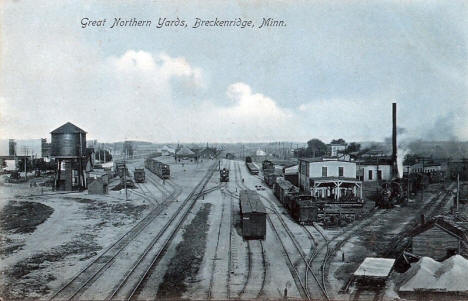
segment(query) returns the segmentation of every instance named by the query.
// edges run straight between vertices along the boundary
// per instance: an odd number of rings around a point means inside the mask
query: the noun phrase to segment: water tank
[[[51,132],[51,157],[75,157],[84,156],[86,153],[86,132],[69,122]]]

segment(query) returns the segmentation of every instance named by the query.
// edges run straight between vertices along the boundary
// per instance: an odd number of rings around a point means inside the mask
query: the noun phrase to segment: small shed
[[[92,178],[88,181],[90,181],[88,184],[88,194],[100,194],[98,195],[107,194],[108,192],[108,185],[102,178],[92,179]]]
[[[430,220],[421,224],[412,231],[411,236],[411,253],[417,256],[421,257],[425,256],[430,257],[436,260],[443,260],[455,254],[468,255],[468,234],[465,224],[457,222],[445,216],[438,216]]]
[[[359,267],[353,274],[353,278],[356,284],[362,286],[384,285],[392,270],[396,259],[388,258],[384,258],[366,257]]]

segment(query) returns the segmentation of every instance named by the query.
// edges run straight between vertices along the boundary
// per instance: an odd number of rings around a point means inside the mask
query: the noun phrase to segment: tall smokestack
[[[392,131],[392,166],[393,164],[392,173],[392,178],[399,177],[398,169],[397,156],[397,105],[396,103],[392,103],[392,120],[393,124]]]

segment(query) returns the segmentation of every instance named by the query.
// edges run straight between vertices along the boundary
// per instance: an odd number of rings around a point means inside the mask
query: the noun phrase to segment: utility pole
[[[125,143],[124,141],[124,146],[126,149],[124,160],[123,172],[124,174],[123,178],[124,178],[125,197],[125,200],[128,201],[127,186],[126,175],[127,171],[126,162],[127,152],[127,148],[125,147]]]
[[[410,167],[408,164],[407,169],[407,201],[409,204],[409,196],[410,192],[409,183],[409,167]]]
[[[424,196],[425,182],[424,184],[425,175],[424,164],[425,158],[422,158],[422,175],[423,173],[422,180],[422,202],[424,202]]]
[[[27,160],[28,154],[28,150],[25,146],[25,150],[26,156],[24,156],[24,162],[25,160],[24,164],[25,178],[27,181]]]
[[[457,173],[457,187],[456,202],[456,210],[458,213],[459,201],[459,191],[460,187],[459,182],[459,173]]]

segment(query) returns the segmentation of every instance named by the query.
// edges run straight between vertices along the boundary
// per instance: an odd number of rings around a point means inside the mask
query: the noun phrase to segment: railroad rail
[[[264,289],[266,281],[267,266],[264,246],[262,240],[257,240],[254,242],[252,244],[258,243],[261,252],[262,260],[262,269],[263,267],[262,280],[261,285],[256,297],[257,299],[261,297],[264,293]],[[244,286],[239,294],[239,297],[245,293],[246,289],[251,277],[252,262],[251,249],[251,243],[248,239],[247,243],[248,255],[248,273],[246,281],[244,284]],[[239,178],[242,174],[240,170],[240,165],[235,161],[235,173],[234,171],[236,185],[240,188],[247,188],[245,184],[239,181]]]
[[[309,263],[312,260],[307,260],[306,256],[302,248],[296,238],[294,234],[293,234],[281,215],[276,208],[276,206],[273,201],[266,197],[261,194],[258,195],[269,203],[269,208],[274,214],[280,222],[281,225],[284,229],[305,265],[306,271],[305,275],[309,274],[306,272],[309,271],[313,277],[321,293],[326,300],[329,300],[329,297],[325,287],[321,284],[317,276],[312,269]],[[304,298],[307,298],[308,300],[312,300],[312,298],[309,288],[308,290],[307,276],[305,276],[304,283],[301,279],[300,274],[298,270],[293,263],[283,242],[281,239],[279,232],[274,225],[269,215],[266,216],[271,226],[282,246],[284,253],[288,260],[291,273],[295,281],[297,286]],[[240,166],[238,165],[239,173],[240,171]]]
[[[90,285],[93,282],[114,262],[114,260],[126,246],[138,236],[154,219],[160,215],[167,206],[169,200],[177,197],[181,192],[181,190],[174,190],[172,194],[167,197],[163,202],[153,209],[140,221],[116,241],[108,247],[98,256],[75,275],[49,298],[49,300],[69,300],[80,294],[86,286]]]
[[[170,225],[180,216],[180,217],[173,228],[169,233],[169,237],[164,240],[161,247],[153,258],[149,266],[147,267],[142,275],[138,277],[137,282],[129,294],[125,296],[125,300],[130,300],[137,296],[140,290],[141,290],[153,269],[159,262],[162,257],[166,252],[174,238],[177,232],[178,232],[200,196],[203,190],[215,171],[215,164],[212,164],[205,175],[184,201],[181,207],[182,208],[186,207],[185,211],[179,209],[176,214],[172,216],[168,223],[162,231],[167,231]],[[110,299],[111,299],[118,294],[116,292]],[[126,278],[125,282],[128,281],[129,277]],[[120,288],[124,286],[119,284]],[[140,259],[137,264],[141,263]]]
[[[224,218],[225,205],[223,202],[221,216],[218,229],[217,240],[214,256],[213,261],[211,272],[209,287],[207,295],[207,299],[210,300],[212,299],[212,291],[214,283],[214,277],[216,265],[217,256],[218,253],[219,243],[221,232],[222,225]]]

